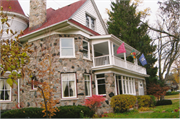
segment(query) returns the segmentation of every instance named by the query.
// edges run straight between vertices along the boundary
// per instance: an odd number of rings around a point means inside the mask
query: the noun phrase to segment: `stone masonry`
[[[46,22],[46,0],[30,0],[30,11],[29,24],[29,28],[32,29],[30,30],[35,29],[39,27],[45,22]]]

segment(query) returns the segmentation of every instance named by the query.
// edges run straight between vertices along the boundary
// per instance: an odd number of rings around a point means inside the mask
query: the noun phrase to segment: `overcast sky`
[[[143,9],[149,7],[151,10],[150,14],[152,14],[150,15],[152,16],[148,17],[148,20],[149,18],[152,25],[156,18],[156,17],[155,13],[156,14],[158,7],[158,3],[157,5],[158,0],[144,0],[143,4],[140,5],[139,9]],[[94,0],[98,8],[103,19],[108,19],[108,16],[106,12],[106,8],[111,9],[110,7],[111,1],[116,1],[114,0]],[[50,7],[54,9],[57,9],[72,3],[77,1],[79,0],[47,0],[47,8],[51,8]],[[19,0],[20,3],[26,15],[29,14],[29,6],[30,6],[29,4],[30,0]]]

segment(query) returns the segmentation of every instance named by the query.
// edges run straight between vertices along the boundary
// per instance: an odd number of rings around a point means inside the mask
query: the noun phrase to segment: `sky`
[[[143,5],[142,3],[139,7],[140,10],[146,9],[145,8],[149,7],[151,9],[150,14],[152,15],[147,18],[148,20],[149,18],[149,22],[153,25],[156,19],[156,14],[158,7],[158,3],[157,5],[158,0],[143,0]],[[108,19],[108,16],[106,12],[106,8],[111,9],[110,4],[111,6],[111,1],[116,1],[114,0],[94,0],[98,8],[103,19],[106,20]],[[79,0],[47,0],[47,8],[51,8],[50,7],[54,9],[57,9],[70,4]],[[30,0],[19,0],[20,3],[26,15],[29,14],[29,6]]]

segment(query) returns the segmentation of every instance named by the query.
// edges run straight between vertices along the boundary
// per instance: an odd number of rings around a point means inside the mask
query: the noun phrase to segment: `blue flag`
[[[147,62],[144,56],[144,54],[142,54],[139,59],[139,60],[143,66],[147,64]]]

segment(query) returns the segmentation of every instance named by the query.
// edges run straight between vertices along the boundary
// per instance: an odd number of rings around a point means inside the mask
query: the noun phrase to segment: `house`
[[[25,16],[23,11],[17,0],[5,1],[1,0],[1,5],[4,5],[4,10],[10,16],[15,15],[13,19],[10,19],[13,30],[24,30],[24,35],[20,37],[20,41],[23,43],[29,42],[32,46],[30,47],[35,51],[31,56],[31,61],[29,65],[30,68],[35,71],[35,75],[37,75],[38,62],[42,60],[45,52],[49,52],[53,56],[52,69],[54,69],[54,78],[58,80],[50,79],[50,82],[54,84],[55,93],[54,98],[59,100],[58,106],[84,104],[84,99],[94,94],[99,95],[103,95],[106,100],[98,111],[100,112],[112,112],[112,108],[110,106],[110,100],[112,96],[121,94],[142,95],[146,94],[146,84],[145,77],[149,77],[148,76],[144,67],[139,66],[136,59],[132,62],[127,61],[126,57],[130,55],[131,51],[134,49],[137,55],[141,53],[138,50],[125,43],[126,53],[116,54],[118,47],[124,42],[108,32],[106,26],[102,19],[94,0],[81,0],[56,10],[50,8],[46,10],[46,0],[30,0],[30,13],[29,18]],[[17,88],[11,89],[6,82],[6,77],[0,80],[1,99],[0,101],[2,110],[13,108],[15,103],[17,103],[24,107],[34,107],[39,106],[42,99],[38,97],[39,93],[35,87],[27,84],[31,79],[27,76],[24,81],[19,80]],[[10,10],[5,9],[7,6],[12,6]],[[40,81],[44,81],[45,79],[36,78]],[[21,85],[27,85],[24,87]],[[14,92],[18,92],[18,95]]]

